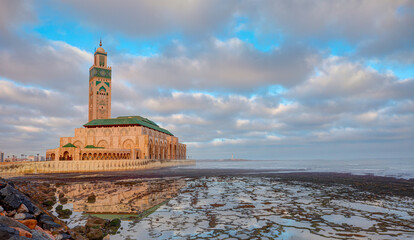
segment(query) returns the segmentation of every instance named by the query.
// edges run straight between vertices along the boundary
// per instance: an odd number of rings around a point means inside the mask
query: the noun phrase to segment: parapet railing
[[[54,161],[32,162],[28,162],[16,164],[0,165],[0,174],[2,177],[8,174],[14,175],[19,174],[57,173],[82,172],[120,171],[135,170],[169,167],[184,165],[195,165],[195,160],[153,160],[145,159],[129,160],[121,159],[119,160],[92,160],[70,161]]]

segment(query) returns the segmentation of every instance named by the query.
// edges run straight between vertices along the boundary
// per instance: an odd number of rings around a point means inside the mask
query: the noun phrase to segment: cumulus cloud
[[[86,20],[92,27],[105,28],[113,32],[120,32],[131,36],[150,37],[162,34],[173,34],[177,33],[188,34],[192,36],[208,36],[212,33],[220,31],[224,26],[236,13],[236,1],[231,0],[225,2],[216,0],[208,1],[182,1],[178,0],[164,1],[157,0],[151,1],[140,0],[136,1],[121,0],[116,2],[105,0],[99,0],[86,1],[77,0],[73,1],[67,1],[63,4],[58,4],[57,8],[61,10],[65,9],[67,14],[73,14],[77,17]],[[57,3],[51,3],[52,5]]]
[[[410,0],[382,1],[373,0],[353,1],[342,0],[338,1],[323,0],[305,1],[264,0],[260,1],[192,1],[188,2],[176,1],[128,1],[124,0],[114,3],[110,1],[90,1],[86,2],[76,0],[63,3],[48,2],[61,12],[84,20],[96,29],[114,31],[134,37],[145,38],[169,34],[191,39],[204,39],[219,34],[227,37],[241,29],[239,19],[248,19],[243,21],[242,28],[253,31],[258,36],[278,36],[288,42],[314,41],[322,44],[339,40],[350,44],[357,49],[357,53],[370,57],[401,56],[406,51],[412,50],[413,46],[412,40],[414,32],[409,30],[414,23],[413,4]],[[413,58],[404,57],[408,60]]]
[[[313,71],[313,67],[318,58],[318,54],[301,45],[288,45],[266,53],[258,51],[248,44],[238,39],[231,39],[227,41],[221,41],[217,39],[213,39],[204,46],[204,50],[190,56],[184,54],[171,57],[160,55],[149,57],[133,57],[124,59],[120,62],[116,62],[119,79],[126,80],[140,88],[152,88],[156,86],[162,88],[182,90],[234,91],[243,92],[250,92],[272,85],[292,86],[299,82],[304,81]]]
[[[122,1],[115,3],[103,1],[69,1],[63,2],[42,1],[69,19],[82,19],[84,27],[93,31],[116,32],[134,39],[179,36],[161,47],[158,53],[148,56],[135,55],[119,51],[109,52],[110,63],[113,68],[112,101],[112,115],[142,115],[152,119],[172,132],[188,145],[192,157],[224,157],[236,153],[240,157],[261,158],[324,157],[352,151],[366,152],[378,149],[384,153],[392,148],[404,148],[404,153],[410,153],[410,143],[414,143],[414,117],[414,78],[399,79],[391,71],[381,72],[367,66],[365,57],[408,63],[412,63],[412,31],[403,31],[412,25],[412,4],[408,1],[328,1],[263,1],[259,4],[248,1],[192,1],[184,3],[180,1]],[[73,130],[87,121],[87,73],[92,61],[92,54],[65,42],[48,39],[32,32],[21,32],[23,25],[38,21],[31,1],[0,2],[0,131],[4,137],[0,139],[0,148],[14,153],[36,151],[43,154],[45,149],[57,146],[59,137],[73,135]],[[265,51],[247,39],[233,34],[243,28],[259,36],[264,35],[280,36],[281,41]],[[314,47],[339,39],[349,42],[357,53],[341,57],[325,55],[326,46]],[[243,18],[243,26],[238,26]]]

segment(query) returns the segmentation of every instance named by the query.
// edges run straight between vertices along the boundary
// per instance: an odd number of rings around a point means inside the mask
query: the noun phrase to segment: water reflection
[[[126,180],[114,182],[73,183],[57,187],[57,195],[63,196],[67,198],[73,207],[73,212],[84,212],[90,214],[116,214],[137,215],[151,208],[161,204],[175,196],[178,192],[185,184],[185,180],[181,179],[153,179],[151,180]]]

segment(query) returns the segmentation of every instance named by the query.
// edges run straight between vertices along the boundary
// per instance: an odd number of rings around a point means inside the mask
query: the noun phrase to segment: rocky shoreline
[[[47,239],[57,239],[61,240],[68,239],[72,239],[68,228],[52,215],[43,209],[38,204],[34,202],[27,196],[15,188],[14,184],[3,179],[0,179],[0,239],[13,239],[17,240],[24,239],[34,239],[38,240]]]
[[[35,187],[29,184],[25,184],[20,181],[17,187],[13,182],[4,179],[0,179],[0,239],[22,240],[26,239],[41,240],[69,240],[74,239],[78,240],[89,239],[109,239],[109,234],[117,231],[120,225],[120,219],[115,219],[111,221],[95,217],[89,217],[85,226],[79,226],[73,229],[68,228],[66,224],[48,211],[55,204],[57,200],[55,196],[56,188],[47,183],[43,183]],[[59,214],[59,218],[69,218],[72,212],[68,209],[62,209],[62,205],[57,205],[56,210]],[[63,203],[68,200],[63,195],[59,195],[59,201]]]
[[[116,234],[121,225],[119,219],[107,220],[95,217],[89,217],[85,223],[70,230],[62,220],[71,219],[71,210],[64,207],[69,197],[62,192],[56,190],[61,186],[78,182],[108,182],[125,181],[125,185],[143,179],[152,179],[156,186],[157,179],[177,178],[186,180],[189,185],[185,191],[180,194],[191,194],[192,183],[200,181],[204,184],[212,179],[221,179],[225,182],[235,179],[262,179],[280,184],[287,184],[287,186],[298,186],[302,188],[323,189],[327,188],[336,189],[336,195],[332,199],[338,198],[348,201],[364,201],[373,202],[392,197],[413,199],[414,195],[414,179],[401,179],[390,177],[384,177],[368,175],[355,175],[343,173],[328,173],[300,172],[288,173],[238,170],[234,169],[207,170],[176,168],[128,172],[119,172],[100,174],[68,174],[32,175],[5,180],[0,180],[0,221],[0,239],[109,239],[111,234]],[[235,207],[236,211],[254,205],[243,205],[243,207]],[[94,196],[87,196],[87,202],[94,201]],[[53,209],[58,218],[48,211]],[[160,191],[155,185],[151,191]]]
[[[59,174],[27,175],[23,177],[13,178],[17,181],[36,181],[65,182],[70,182],[83,181],[87,182],[98,181],[115,181],[125,179],[152,178],[180,177],[189,178],[232,176],[243,176],[266,177],[275,178],[287,182],[297,181],[318,184],[332,185],[337,184],[347,185],[360,190],[370,192],[381,195],[414,197],[414,179],[404,179],[391,177],[368,175],[355,175],[348,173],[324,172],[292,172],[286,173],[281,170],[274,170],[270,169],[265,171],[261,170],[231,169],[203,169],[181,168],[169,168],[167,169],[161,169],[141,171],[110,172],[102,173],[91,173],[81,174],[75,173]]]

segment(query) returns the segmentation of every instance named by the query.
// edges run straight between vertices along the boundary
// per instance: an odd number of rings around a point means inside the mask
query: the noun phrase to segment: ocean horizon
[[[208,159],[196,160],[196,166],[183,166],[180,168],[211,169],[251,169],[256,171],[271,172],[325,172],[348,173],[358,175],[369,175],[391,177],[406,179],[414,178],[414,158],[387,158],[377,159],[372,158],[368,159],[359,159],[337,160],[322,159],[298,160],[260,160],[238,159],[234,160],[228,159]]]

